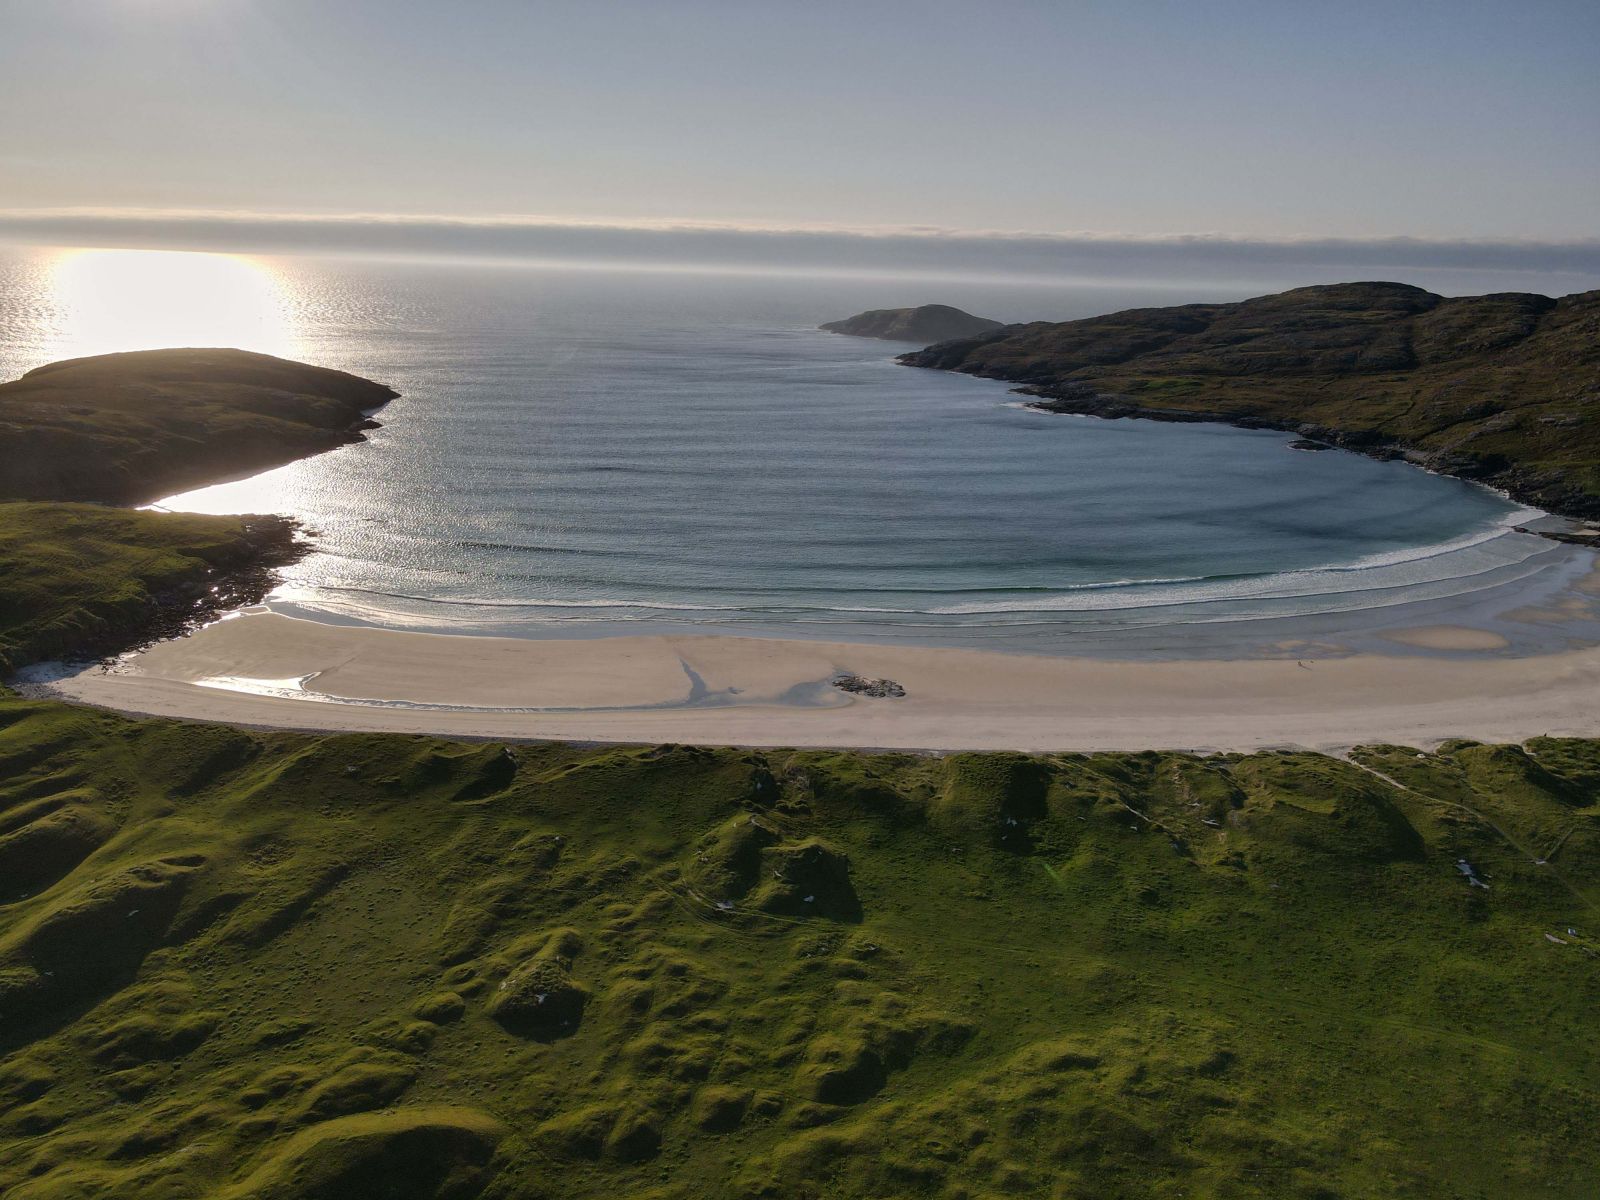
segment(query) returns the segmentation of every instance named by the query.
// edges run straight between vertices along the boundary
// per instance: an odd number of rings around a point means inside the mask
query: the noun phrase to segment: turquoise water
[[[1123,289],[1007,289],[788,278],[320,263],[302,260],[269,264],[281,309],[269,348],[379,378],[402,390],[368,443],[167,502],[186,510],[291,512],[319,533],[318,552],[290,572],[280,598],[303,611],[385,624],[538,634],[684,629],[1064,647],[1120,632],[1343,611],[1468,593],[1531,570],[1541,544],[1505,531],[1520,510],[1485,489],[1344,453],[1292,452],[1287,435],[1220,427],[1048,416],[1023,408],[1004,384],[897,366],[897,345],[819,333],[814,325],[870,306],[942,300],[1004,319],[1062,317],[1200,297]],[[47,354],[46,340],[19,353]]]

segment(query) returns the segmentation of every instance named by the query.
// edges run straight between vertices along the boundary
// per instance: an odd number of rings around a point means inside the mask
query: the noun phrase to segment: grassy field
[[[155,513],[68,503],[0,503],[0,677],[21,666],[63,655],[92,655],[118,652],[146,636],[177,634],[186,620],[257,597],[269,571],[296,555],[294,525],[278,518]]]
[[[0,695],[0,1194],[19,1200],[78,1197],[1142,1197],[1592,1197],[1600,1174],[1600,1065],[1592,1019],[1600,994],[1600,743],[1548,740],[1520,748],[1457,744],[1431,755],[1378,746],[1346,762],[1307,754],[928,757],[481,744],[392,736],[314,737],[148,721]]]

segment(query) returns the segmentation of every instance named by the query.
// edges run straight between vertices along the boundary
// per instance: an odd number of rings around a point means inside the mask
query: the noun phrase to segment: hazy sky
[[[191,208],[283,213],[525,214],[604,221],[672,220],[999,230],[1564,240],[1600,237],[1600,0],[1316,2],[1309,0],[1090,3],[692,0],[633,3],[488,0],[0,0],[0,209],[91,207]]]

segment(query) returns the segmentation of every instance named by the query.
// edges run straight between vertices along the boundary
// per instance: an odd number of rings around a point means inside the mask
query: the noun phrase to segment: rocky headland
[[[1239,302],[1131,310],[1077,321],[1015,325],[901,355],[901,363],[1017,382],[1045,410],[1099,416],[1218,422],[1296,432],[1306,443],[1332,445],[1382,458],[1403,458],[1435,471],[1487,483],[1522,501],[1571,517],[1600,518],[1600,290],[1556,299],[1522,292],[1450,298],[1399,283],[1367,282],[1301,288]]]
[[[822,324],[819,328],[825,331],[860,337],[927,344],[960,338],[970,338],[1005,328],[1001,322],[977,316],[947,305],[932,304],[915,307],[866,311],[846,319]]]

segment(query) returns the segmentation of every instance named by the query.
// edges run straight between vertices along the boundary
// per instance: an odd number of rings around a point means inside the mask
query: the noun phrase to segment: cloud
[[[454,217],[439,215],[271,213],[236,211],[77,208],[0,211],[0,238],[50,244],[181,248],[261,253],[339,253],[402,257],[462,257],[645,268],[873,275],[941,275],[1002,280],[1268,278],[1302,276],[1383,277],[1403,273],[1470,272],[1477,276],[1559,275],[1577,287],[1600,285],[1600,239],[1548,242],[1508,239],[1250,237],[1222,234],[1145,235],[1083,232],[1064,233],[907,227],[796,226],[673,220],[605,222],[529,216]]]

